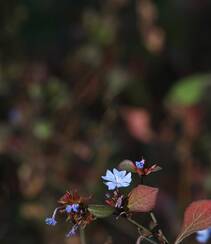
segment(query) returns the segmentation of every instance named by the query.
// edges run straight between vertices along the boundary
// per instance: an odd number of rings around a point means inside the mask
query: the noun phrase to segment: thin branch
[[[134,220],[130,218],[127,218],[128,221],[137,227],[139,228],[137,229],[140,229],[144,231],[144,233],[148,235],[152,235],[152,233],[146,228]],[[149,243],[154,244],[158,244],[156,242],[147,237],[143,235],[143,238],[149,242]]]
[[[150,215],[152,220],[156,227],[158,224],[157,220],[153,212],[150,212]],[[169,243],[167,239],[160,228],[159,228],[158,232],[163,239],[166,243]]]
[[[86,244],[85,232],[84,228],[80,228],[80,238],[81,244]]]

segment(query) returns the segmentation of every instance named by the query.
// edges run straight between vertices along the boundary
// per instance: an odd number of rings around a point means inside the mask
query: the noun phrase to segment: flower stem
[[[151,210],[150,215],[152,220],[156,227],[158,224],[157,220],[153,212]],[[167,239],[160,228],[159,229],[158,231],[160,235],[166,243],[169,243]]]
[[[80,226],[80,240],[81,244],[86,244],[85,232],[84,228],[81,228]]]
[[[150,235],[152,235],[151,231],[150,231],[146,228],[134,220],[130,218],[127,218],[129,222],[136,226],[137,227],[139,227],[137,228],[143,230],[145,234]],[[145,236],[142,237],[150,243],[153,244],[158,244],[156,242],[152,240]]]

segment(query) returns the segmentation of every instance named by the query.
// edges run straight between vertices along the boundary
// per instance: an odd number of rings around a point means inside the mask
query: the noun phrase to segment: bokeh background
[[[94,194],[93,201],[103,203],[106,190],[99,176],[104,175],[106,169],[115,167],[124,159],[137,160],[143,157],[151,164],[157,163],[163,167],[162,171],[154,174],[147,179],[147,184],[161,188],[155,212],[166,236],[172,241],[178,232],[185,206],[193,200],[211,197],[211,191],[211,95],[211,27],[211,1],[207,0],[87,0],[26,0],[12,1],[0,1],[0,194],[0,244],[58,244],[76,244],[81,242],[78,237],[67,239],[63,236],[69,229],[65,223],[52,228],[44,224],[45,217],[51,214],[59,197],[68,189],[76,188],[85,195]],[[86,229],[89,244],[134,243],[138,235],[133,227],[122,220],[116,222],[113,217],[106,220],[97,221]],[[194,236],[186,243],[196,243]],[[145,221],[145,217],[136,217],[141,222]]]

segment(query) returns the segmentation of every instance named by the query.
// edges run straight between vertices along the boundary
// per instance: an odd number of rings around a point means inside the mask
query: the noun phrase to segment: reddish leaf
[[[179,243],[185,238],[197,231],[205,229],[209,227],[211,227],[211,200],[199,200],[201,201],[196,201],[190,204],[185,211],[182,229],[176,240],[175,244]]]
[[[148,175],[148,174],[162,170],[162,168],[156,164],[153,165],[147,169],[146,173],[144,174]]]
[[[154,208],[156,201],[158,190],[158,188],[151,187],[143,185],[139,185],[130,192],[128,202],[128,207],[130,211],[137,212],[148,212]]]

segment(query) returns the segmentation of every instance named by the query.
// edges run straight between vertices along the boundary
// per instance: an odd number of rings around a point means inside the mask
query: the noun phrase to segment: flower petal
[[[118,177],[119,175],[119,171],[118,170],[114,168],[113,171],[114,176]]]
[[[109,170],[106,171],[106,176],[102,176],[101,178],[108,181],[115,181],[115,177],[111,171]]]
[[[201,231],[197,231],[196,236],[197,241],[201,243],[205,243],[209,240],[210,236],[209,229],[210,228],[202,230]]]
[[[114,190],[117,186],[118,185],[112,182],[106,182],[104,183],[108,186],[108,190]]]
[[[119,187],[126,187],[130,185],[130,183],[126,182],[121,182],[116,185]]]
[[[129,172],[124,178],[124,182],[131,183],[132,179],[131,176],[131,172]]]
[[[72,210],[72,205],[67,205],[65,209],[67,213],[70,213]]]
[[[124,169],[123,171],[119,171],[119,177],[121,178],[125,177],[126,173],[126,171]]]
[[[57,223],[57,221],[53,218],[46,218],[45,221],[46,224],[49,225],[55,226]]]
[[[79,204],[74,204],[73,203],[72,208],[74,212],[78,212],[79,208]]]

